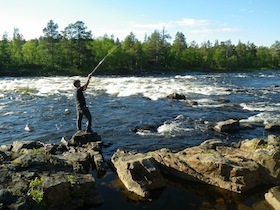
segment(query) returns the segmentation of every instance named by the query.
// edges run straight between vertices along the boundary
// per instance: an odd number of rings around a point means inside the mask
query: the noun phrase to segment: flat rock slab
[[[118,175],[120,179],[128,190],[137,194],[143,197],[150,197],[150,191],[156,189],[161,188],[166,186],[166,183],[158,167],[156,162],[153,157],[146,155],[138,153],[139,154],[133,154],[124,152],[124,151],[119,150],[115,152],[111,159],[111,161],[116,169]]]
[[[230,146],[219,140],[216,139],[204,141],[201,145],[185,149],[175,153],[166,148],[146,153],[135,153],[122,151],[118,151],[112,156],[111,160],[115,168],[120,179],[128,190],[144,197],[148,197],[150,190],[165,186],[165,182],[161,174],[166,174],[170,177],[191,181],[204,183],[219,187],[233,192],[242,193],[252,189],[263,184],[280,185],[280,150],[277,142],[278,138],[274,136],[269,136],[268,139],[261,139],[243,140],[234,146]]]

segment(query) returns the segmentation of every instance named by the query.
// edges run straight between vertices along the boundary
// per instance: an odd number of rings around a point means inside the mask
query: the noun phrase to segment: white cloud
[[[199,34],[203,33],[205,34],[214,33],[229,33],[238,32],[241,30],[237,28],[231,28],[228,27],[224,28],[215,28],[209,29],[205,28],[192,30],[189,32],[195,34]]]
[[[138,28],[156,29],[166,27],[166,28],[177,27],[191,27],[206,26],[211,24],[211,22],[207,20],[199,20],[187,18],[182,18],[184,19],[176,20],[171,20],[166,22],[162,22],[150,24],[138,24],[132,23],[132,26]]]
[[[180,26],[188,26],[188,27],[203,26],[210,25],[211,24],[210,21],[206,20],[200,20],[185,18],[182,19],[177,21],[174,21],[174,23],[178,24]]]
[[[159,22],[161,23],[147,24],[133,24],[133,27],[138,28],[143,28],[152,29],[156,29],[166,27],[171,27],[171,24],[168,22]]]
[[[186,34],[194,34],[197,38],[201,36],[210,36],[210,34],[217,36],[222,36],[226,34],[235,33],[241,30],[238,28],[230,27],[227,23],[211,21],[212,20],[199,19],[183,18],[181,19],[155,23],[147,23],[147,24],[136,22],[130,22],[120,30],[113,27],[109,30],[107,29],[103,31],[103,29],[101,30],[94,31],[94,35],[101,36],[105,34],[109,35],[113,34],[115,38],[119,38],[120,40],[124,40],[124,38],[132,32],[136,37],[137,39],[142,40],[147,34],[149,36],[155,30],[161,30],[165,28],[172,38],[179,31],[183,32]]]

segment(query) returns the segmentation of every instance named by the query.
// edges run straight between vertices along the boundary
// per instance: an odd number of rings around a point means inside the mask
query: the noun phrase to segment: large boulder
[[[162,171],[180,178],[192,181],[198,181],[213,185],[236,192],[244,192],[253,188],[261,184],[269,184],[280,185],[280,150],[277,142],[279,142],[277,137],[273,136],[269,136],[267,140],[260,139],[244,140],[239,143],[240,147],[233,147],[227,146],[222,142],[218,140],[209,140],[204,142],[199,146],[186,149],[177,153],[173,153],[166,149],[157,150],[149,153],[149,155],[153,156],[160,164]]]
[[[267,173],[263,176],[263,180],[264,184],[266,182],[272,184],[280,184],[280,148],[277,143],[277,137],[270,135],[267,140],[254,139],[250,140],[245,140],[241,142],[240,149],[241,150],[250,154],[250,158],[252,159],[266,169]]]
[[[183,150],[175,153],[165,148],[158,150],[149,152],[145,154],[137,153],[123,152],[119,151],[114,154],[111,160],[115,167],[119,177],[128,190],[145,197],[149,195],[149,190],[152,188],[150,183],[154,183],[154,177],[159,177],[155,180],[159,181],[156,187],[163,187],[160,183],[164,183],[160,173],[167,174],[177,178],[196,182],[200,182],[212,185],[238,193],[242,193],[262,184],[279,184],[280,176],[280,169],[279,165],[280,157],[279,152],[280,152],[276,136],[265,139],[259,139],[245,140],[238,143],[237,146],[229,146],[221,141],[216,139],[205,141],[201,145]]]
[[[152,156],[160,163],[162,171],[168,174],[172,174],[177,177],[185,180],[201,182],[220,187],[232,191],[240,193],[248,190],[260,184],[261,182],[262,171],[260,166],[249,158],[245,152],[240,152],[239,149],[223,146],[217,147],[217,149],[209,149],[205,150],[205,145],[200,146],[189,148],[177,153],[173,153],[167,150],[160,150],[148,153]]]
[[[49,208],[58,209],[74,209],[81,208],[84,206],[97,206],[102,204],[104,199],[99,195],[95,185],[95,181],[91,174],[78,174],[74,175],[70,173],[66,173],[62,172],[63,173],[58,173],[47,176],[43,178],[42,190],[44,191],[44,200]]]
[[[236,131],[240,129],[239,121],[238,120],[230,119],[230,120],[222,121],[218,122],[214,127],[214,130],[218,132],[231,132]]]
[[[77,133],[73,135],[68,144],[68,145],[75,146],[80,146],[84,144],[86,144],[90,142],[102,141],[101,140],[101,138],[97,133],[93,132],[88,133],[82,132],[77,132]]]
[[[166,97],[170,99],[181,100],[186,100],[186,99],[185,95],[176,93],[173,93],[169,95]]]
[[[114,154],[111,159],[111,161],[115,168],[120,179],[128,190],[137,194],[143,197],[150,197],[150,191],[159,188],[165,187],[166,185],[165,181],[160,171],[157,166],[157,164],[153,157],[143,154],[138,153],[138,154],[127,153],[127,152],[121,150],[117,150]]]
[[[102,144],[101,137],[96,133],[92,133],[78,132],[69,139],[63,137],[61,141],[63,145],[67,146],[67,151],[63,151],[63,157],[73,165],[73,169],[76,171],[87,172],[91,164],[94,168],[97,172],[98,176],[103,176],[106,172],[106,168],[104,159],[102,153],[102,148],[103,142]]]

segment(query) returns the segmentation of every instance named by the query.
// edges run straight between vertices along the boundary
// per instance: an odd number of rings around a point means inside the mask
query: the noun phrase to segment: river
[[[235,142],[249,138],[263,138],[270,134],[262,128],[266,123],[280,123],[280,71],[253,71],[248,73],[241,72],[227,73],[188,73],[179,75],[157,76],[144,76],[140,77],[132,76],[123,77],[117,76],[93,76],[85,94],[86,100],[93,117],[93,130],[101,136],[104,143],[103,156],[108,161],[112,154],[119,148],[141,152],[145,152],[165,147],[177,152],[187,147],[198,145],[206,139],[220,139],[228,143]],[[73,97],[73,80],[80,79],[82,84],[86,82],[86,77],[0,77],[0,114],[1,118],[0,129],[1,138],[0,145],[25,140],[39,140],[45,143],[58,143],[63,136],[71,136],[76,132],[75,124],[76,112]],[[219,121],[226,120],[231,118],[240,119],[240,123],[253,125],[255,129],[246,129],[232,134],[220,134],[207,128]],[[193,186],[189,188],[170,185],[170,189],[166,191],[168,195],[178,194],[179,198],[168,197],[171,206],[181,199],[180,195],[189,194],[195,209],[199,209],[204,196],[198,195]],[[156,208],[153,203],[145,201],[140,204],[131,203],[131,199],[126,197],[124,202],[128,207],[149,209]],[[166,97],[173,93],[178,93],[186,96],[186,100],[171,100]],[[153,132],[142,131],[134,132],[136,128],[140,128],[148,125],[155,128]],[[116,179],[112,172],[108,172],[106,184]],[[110,187],[110,194],[116,194],[116,187]],[[162,202],[165,190],[156,201]],[[228,210],[232,204],[225,202]],[[102,209],[115,209],[106,206]],[[226,103],[219,101],[226,98]],[[198,104],[192,104],[188,102],[195,102]],[[103,183],[104,179],[97,182]],[[105,186],[101,191],[106,190]],[[181,201],[186,204],[186,200]]]

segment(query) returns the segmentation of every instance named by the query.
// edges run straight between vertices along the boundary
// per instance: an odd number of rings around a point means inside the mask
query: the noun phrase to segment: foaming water
[[[152,77],[139,77],[117,78],[106,79],[104,78],[96,78],[96,86],[93,88],[97,90],[102,90],[108,94],[113,95],[119,97],[126,97],[130,96],[141,95],[152,100],[156,100],[167,97],[167,93],[179,92],[186,94],[190,94],[215,95],[227,95],[228,93],[223,88],[210,85],[201,84],[194,81],[194,77],[179,77],[177,76],[172,78],[168,77],[160,77],[156,78]]]
[[[182,75],[139,77],[93,77],[86,93],[87,102],[93,116],[93,127],[111,147],[105,153],[109,156],[119,147],[142,151],[164,147],[169,147],[173,149],[181,149],[187,146],[195,145],[206,139],[215,138],[219,135],[206,128],[215,122],[232,118],[238,118],[245,123],[264,125],[268,123],[279,123],[279,109],[280,75],[278,71],[238,73],[222,73],[208,74],[194,73]],[[18,78],[6,77],[0,79],[0,109],[1,121],[0,130],[2,138],[0,144],[9,143],[16,140],[29,140],[37,139],[47,142],[58,142],[62,136],[71,135],[75,132],[75,121],[76,113],[73,100],[73,83],[74,79],[80,79],[82,83],[86,82],[87,77],[28,77]],[[234,141],[247,136],[261,135],[258,130],[241,131],[238,135],[223,137],[227,140]],[[130,130],[147,124],[155,126],[157,130],[152,132],[143,130],[134,133]],[[171,100],[166,97],[173,93],[177,93],[186,95],[186,100]],[[24,129],[27,123],[31,128],[29,132]]]

